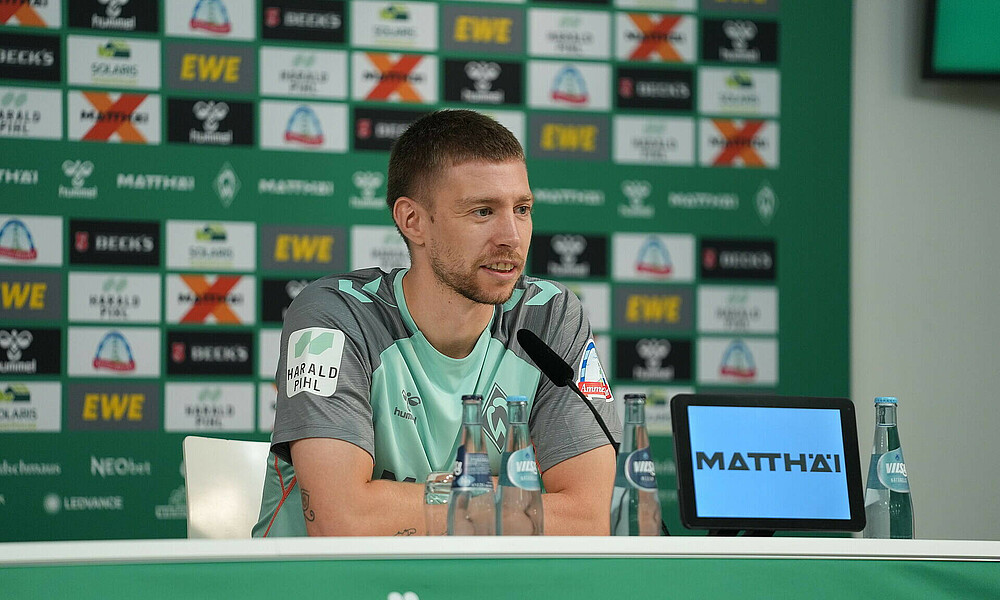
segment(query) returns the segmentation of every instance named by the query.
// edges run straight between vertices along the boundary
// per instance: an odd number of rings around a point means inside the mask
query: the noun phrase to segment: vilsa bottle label
[[[650,491],[655,491],[657,488],[655,474],[655,466],[650,453],[649,448],[641,448],[631,453],[626,457],[625,464],[625,475],[630,484],[639,489]]]
[[[467,453],[465,447],[459,446],[453,470],[455,477],[453,489],[469,490],[478,488],[493,489],[490,473],[489,459],[487,453]]]
[[[886,488],[895,492],[910,493],[905,463],[900,449],[896,449],[881,455],[873,455],[868,480],[868,486],[876,488]]]
[[[511,485],[529,491],[535,491],[540,489],[538,472],[533,447],[529,446],[511,453],[507,459],[506,470],[506,474]]]

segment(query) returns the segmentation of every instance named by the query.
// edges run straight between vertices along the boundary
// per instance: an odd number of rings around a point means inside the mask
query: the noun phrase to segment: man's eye
[[[474,211],[474,214],[479,217],[485,217],[489,216],[492,212],[491,209],[487,208],[479,208]]]
[[[515,209],[518,215],[526,215],[531,213],[533,209],[529,206],[525,205],[526,206],[520,206]]]

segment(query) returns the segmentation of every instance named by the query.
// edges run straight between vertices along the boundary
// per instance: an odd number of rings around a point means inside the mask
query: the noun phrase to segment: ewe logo
[[[336,392],[345,339],[344,333],[339,330],[313,327],[294,331],[289,337],[286,353],[287,362],[286,381],[286,395],[290,397],[305,391],[328,397]]]
[[[33,261],[37,259],[38,253],[30,231],[23,221],[12,217],[0,227],[0,255],[17,261]]]

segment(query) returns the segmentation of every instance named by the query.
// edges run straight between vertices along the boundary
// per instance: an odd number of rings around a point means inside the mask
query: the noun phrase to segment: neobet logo
[[[801,453],[797,454],[783,453],[749,452],[744,453],[732,452],[727,462],[724,452],[714,452],[709,456],[706,452],[696,451],[696,470],[703,469],[725,471],[766,471],[775,472],[781,468],[787,472],[800,472],[841,473],[841,456],[837,454],[821,453],[811,454]],[[752,459],[753,466],[748,465],[747,458]]]

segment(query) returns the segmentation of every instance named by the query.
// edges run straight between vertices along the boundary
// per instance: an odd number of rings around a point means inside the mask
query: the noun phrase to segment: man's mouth
[[[509,262],[496,262],[485,265],[485,268],[495,271],[505,273],[512,271],[516,268],[516,264]]]

